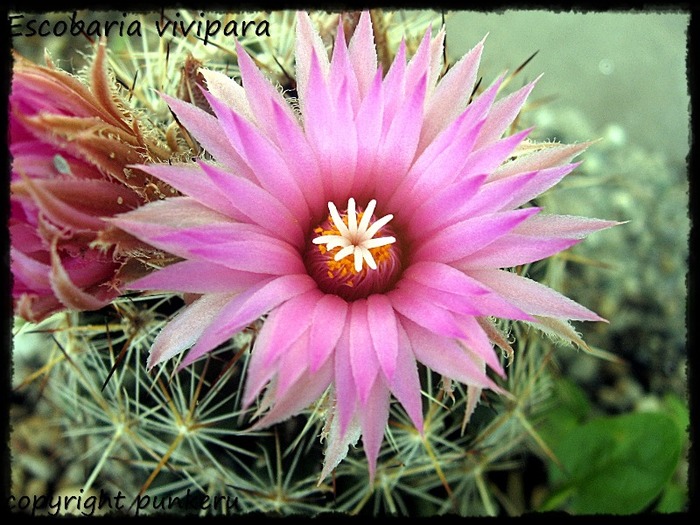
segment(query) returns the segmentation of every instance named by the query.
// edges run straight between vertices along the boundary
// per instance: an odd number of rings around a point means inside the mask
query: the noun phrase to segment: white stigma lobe
[[[349,256],[353,256],[355,272],[361,272],[363,265],[363,261],[373,270],[377,270],[377,265],[372,254],[369,250],[396,242],[396,238],[392,236],[374,238],[381,228],[393,219],[393,215],[389,214],[377,220],[370,226],[370,221],[376,206],[376,199],[371,199],[362,215],[359,225],[357,219],[356,204],[354,198],[349,198],[347,212],[347,225],[345,224],[333,202],[327,202],[332,222],[340,235],[322,235],[312,240],[313,244],[325,244],[328,251],[341,247],[334,257],[335,262]]]

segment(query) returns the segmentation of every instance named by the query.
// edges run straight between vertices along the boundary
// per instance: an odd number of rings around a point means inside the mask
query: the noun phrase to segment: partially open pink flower
[[[249,406],[265,388],[258,427],[273,424],[301,411],[331,387],[332,404],[324,475],[334,468],[361,433],[372,476],[388,416],[390,395],[397,397],[419,430],[423,426],[418,362],[451,379],[467,384],[475,396],[484,388],[501,391],[485,371],[487,365],[500,376],[505,373],[491,342],[508,345],[487,318],[491,316],[564,327],[566,320],[601,320],[596,314],[544,286],[504,269],[542,259],[569,247],[589,233],[613,225],[608,221],[542,214],[537,207],[521,207],[576,168],[568,162],[587,145],[534,147],[528,155],[519,150],[530,130],[503,138],[535,83],[495,102],[501,78],[469,103],[482,50],[481,42],[439,80],[444,34],[427,35],[408,64],[403,43],[386,76],[378,66],[370,18],[364,12],[348,46],[340,24],[331,60],[307,14],[297,17],[296,63],[299,115],[237,46],[243,87],[220,73],[203,71],[208,86],[207,99],[215,115],[174,99],[167,99],[179,120],[217,161],[185,165],[142,166],[144,170],[179,189],[185,196],[150,204],[114,219],[116,224],[142,240],[186,259],[132,283],[132,288],[166,290],[202,294],[163,329],[151,349],[150,367],[192,347],[180,366],[187,366],[263,315],[268,314],[252,351],[243,401]]]
[[[149,160],[156,147],[140,135],[135,120],[113,101],[113,90],[106,73],[104,43],[99,45],[93,66],[90,86],[52,65],[41,67],[15,54],[10,99],[10,152],[12,156],[10,233],[15,313],[31,321],[38,321],[59,309],[92,310],[104,306],[119,294],[117,286],[126,276],[125,259],[117,256],[114,246],[102,244],[99,248],[94,246],[101,233],[113,227],[102,218],[132,209],[149,200],[146,187],[150,177],[134,169],[124,170],[128,164]]]

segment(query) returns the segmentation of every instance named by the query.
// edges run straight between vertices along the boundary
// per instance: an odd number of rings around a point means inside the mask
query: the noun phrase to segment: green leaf
[[[675,483],[670,483],[665,489],[660,500],[655,509],[656,512],[663,513],[674,513],[686,511],[688,502],[688,493],[687,488]]]
[[[544,418],[538,428],[538,432],[545,442],[550,445],[558,442],[574,428],[586,420],[591,411],[591,406],[584,391],[572,381],[564,379],[559,379],[554,386],[553,398],[556,404],[544,414]]]
[[[669,393],[664,396],[662,403],[664,412],[673,418],[681,431],[687,433],[690,424],[689,413],[687,402],[683,400],[677,395],[673,393]]]
[[[678,463],[683,443],[683,436],[673,418],[661,413],[636,413],[620,416],[596,418],[573,429],[552,447],[563,466],[563,471],[554,464],[550,465],[550,482],[556,487],[553,496],[564,493],[572,495],[567,509],[576,514],[629,514],[641,511],[659,495],[669,481]]]

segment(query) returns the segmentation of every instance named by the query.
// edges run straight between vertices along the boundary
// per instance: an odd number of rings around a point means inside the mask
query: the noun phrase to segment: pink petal
[[[430,260],[438,262],[449,262],[456,261],[486,246],[511,230],[529,217],[539,212],[539,208],[528,208],[495,213],[472,218],[450,225],[439,231],[421,243],[412,255],[415,261],[424,260]]]
[[[298,252],[286,243],[272,238],[267,241],[232,241],[191,248],[190,252],[193,256],[202,258],[214,263],[222,265],[232,269],[247,272],[275,275],[285,275],[305,272],[305,267]]]
[[[248,168],[232,147],[217,118],[203,110],[193,105],[161,93],[161,97],[166,101],[176,116],[181,125],[186,129],[191,136],[195,137],[205,150],[211,154],[217,161],[236,170],[240,175],[249,176]]]
[[[304,109],[304,127],[311,146],[314,150],[323,176],[326,193],[332,201],[337,191],[344,187],[345,181],[350,180],[354,177],[357,155],[357,142],[355,126],[353,121],[347,117],[341,118],[343,111],[349,116],[349,95],[338,103],[332,99],[330,91],[322,74],[318,58],[312,55],[309,83],[314,88],[307,93]],[[347,94],[347,86],[343,93]]]
[[[275,390],[275,401],[282,400],[293,386],[308,369],[308,329],[302,335],[289,346],[286,349],[279,357],[279,363],[277,379]]]
[[[437,223],[447,223],[478,193],[487,177],[486,174],[459,181],[433,193],[420,203],[410,216],[406,228],[410,235],[430,227],[434,228]]]
[[[513,122],[519,113],[527,98],[542,75],[540,75],[533,81],[511,94],[498,101],[490,111],[484,126],[477,141],[477,148],[499,139]]]
[[[354,382],[360,401],[363,407],[367,402],[370,390],[378,374],[379,366],[373,345],[368,324],[367,300],[359,299],[350,304],[350,316],[349,339],[350,360]]]
[[[253,225],[234,223],[228,218],[203,206],[189,197],[172,197],[167,199],[150,203],[131,212],[117,216],[108,221],[139,239],[155,247],[185,258],[189,257],[193,248],[199,244],[216,242],[223,238],[235,239],[245,237],[259,240],[263,236],[253,229]]]
[[[391,391],[403,406],[419,433],[423,434],[423,417],[421,397],[421,388],[416,361],[412,351],[410,340],[407,335],[401,323],[397,319],[398,339],[399,337],[396,364],[396,369],[390,384]]]
[[[431,96],[437,82],[439,75],[442,70],[445,34],[444,24],[440,29],[435,37],[431,40],[430,47],[430,68],[428,82],[428,96]]]
[[[544,169],[537,172],[537,176],[521,188],[514,192],[507,206],[512,207],[517,207],[527,202],[536,197],[559,182],[565,176],[580,164],[576,163],[552,168]],[[498,179],[489,183],[493,184],[497,183],[504,179]],[[508,178],[518,177],[515,175]]]
[[[410,93],[419,88],[424,75],[426,78],[426,93],[428,88],[428,79],[430,62],[431,28],[428,28],[425,33],[417,50],[408,63],[406,73],[406,93]]]
[[[434,306],[447,310],[456,314],[467,315],[480,315],[480,310],[474,306],[471,297],[468,293],[453,293],[449,291],[439,290],[428,285],[424,285],[410,279],[405,279],[401,281],[401,288],[407,293],[420,297]]]
[[[494,172],[489,180],[496,180],[522,172],[533,171],[540,170],[568,163],[576,156],[585,150],[592,143],[588,142],[584,143],[567,145],[557,144],[548,144],[541,149],[532,153],[520,155],[511,161],[502,165]]]
[[[50,265],[41,262],[33,258],[28,256],[13,246],[10,247],[11,265],[11,269],[14,280],[14,288],[17,288],[18,280],[36,292],[47,292],[52,293],[49,276],[50,270]]]
[[[518,144],[522,142],[533,129],[529,128],[518,133],[511,135],[496,142],[488,144],[471,154],[465,168],[459,175],[459,177],[468,177],[491,172],[508,159]]]
[[[202,68],[199,71],[205,79],[206,83],[206,90],[218,99],[251,122],[255,122],[256,118],[249,102],[246,90],[234,80],[223,73],[213,70]]]
[[[323,209],[327,202],[319,168],[314,151],[308,143],[303,130],[296,118],[290,118],[284,108],[287,104],[282,105],[273,102],[273,117],[280,136],[284,138],[279,145],[281,153],[286,159],[294,159],[293,165],[289,166],[311,210]]]
[[[275,236],[296,246],[302,246],[304,242],[304,233],[298,221],[282,203],[268,192],[264,190],[252,182],[244,178],[210,165],[202,164],[202,167],[212,180],[224,193],[236,209],[250,220],[267,230]]]
[[[268,276],[258,274],[234,270],[209,262],[187,260],[172,264],[128,284],[125,289],[138,290],[159,290],[179,292],[205,294],[228,293],[232,294],[240,292],[257,283]]]
[[[389,400],[390,394],[388,389],[380,377],[374,383],[367,400],[365,408],[359,410],[359,417],[362,430],[362,438],[364,451],[368,461],[368,465],[370,485],[373,481],[376,469],[376,464],[388,419],[389,409]]]
[[[351,63],[345,38],[342,17],[339,17],[334,47],[330,65],[329,80],[329,85],[332,92],[332,97],[336,99],[340,98],[340,89],[344,84],[347,86],[349,102],[352,109],[352,115],[354,115],[360,103],[360,97],[357,79]]]
[[[166,164],[150,164],[134,166],[140,170],[154,176],[172,186],[179,191],[205,206],[225,215],[235,216],[237,211],[219,189],[202,170],[199,165],[193,164],[170,165]]]
[[[396,288],[387,293],[387,297],[391,300],[393,308],[402,315],[438,335],[445,337],[462,338],[463,334],[452,313],[435,305],[426,298],[411,294],[409,290],[403,290],[405,286],[403,282],[399,282]]]
[[[235,333],[247,326],[262,315],[295,296],[305,292],[317,285],[307,274],[302,275],[287,275],[264,281],[240,294],[230,301],[211,322],[211,326],[202,335],[198,341],[182,362],[179,369],[183,368],[228,339]]]
[[[480,316],[491,316],[506,319],[529,321],[533,321],[533,317],[521,309],[508,299],[501,296],[495,292],[484,295],[473,295],[470,299],[471,307],[477,310]]]
[[[368,326],[376,356],[382,371],[387,381],[391,381],[396,368],[396,362],[398,354],[398,334],[396,317],[390,301],[385,295],[379,294],[372,294],[367,299],[367,314]]]
[[[374,41],[374,35],[371,23],[370,16],[368,11],[363,11],[360,16],[360,19],[349,44],[349,55],[357,80],[360,97],[363,99],[368,92],[372,83],[373,78],[377,70],[377,56]]]
[[[336,393],[336,412],[341,436],[345,435],[354,413],[357,402],[357,391],[353,375],[351,360],[351,350],[349,341],[350,333],[349,323],[346,323],[343,331],[338,341],[334,355],[334,385]]]
[[[376,73],[373,83],[361,104],[356,117],[356,123],[358,147],[357,164],[355,176],[353,183],[353,192],[363,193],[368,182],[374,182],[371,177],[375,164],[381,137],[384,108],[382,76],[382,72],[380,68]]]
[[[232,111],[225,107],[218,101],[212,97],[208,97],[210,104],[217,114],[227,132],[227,136],[237,152],[245,162],[262,188],[282,203],[298,221],[305,222],[309,219],[308,207],[296,181],[276,146],[266,137],[259,132],[254,126]]]
[[[404,273],[405,280],[411,280],[440,291],[463,296],[468,303],[462,302],[462,309],[470,308],[484,316],[494,316],[512,319],[518,319],[531,321],[532,317],[514,306],[486,287],[481,283],[463,272],[445,264],[426,261],[412,264]],[[457,298],[451,298],[456,308]],[[442,296],[442,300],[449,300],[449,297]]]
[[[422,150],[447,126],[462,112],[468,101],[468,97],[471,95],[483,49],[483,40],[459,60],[440,81],[426,107],[425,116],[425,121],[421,135],[418,149]]]
[[[314,29],[308,14],[304,12],[298,12],[297,16],[295,49],[297,90],[303,115],[306,113],[306,107],[307,91],[316,89],[316,86],[309,87],[312,55],[316,55],[319,61],[319,64],[323,78],[327,78],[329,67],[328,59],[324,45],[317,31]]]
[[[603,321],[603,319],[593,312],[553,290],[536,282],[508,271],[488,269],[470,269],[468,274],[491,288],[496,292],[519,308],[532,315],[536,315],[575,320]]]
[[[414,158],[421,128],[423,104],[426,90],[427,77],[425,74],[420,80],[417,87],[409,98],[396,112],[387,134],[382,139],[377,153],[378,163],[376,169],[382,176],[382,184],[377,186],[377,199],[384,201],[393,191],[406,173]]]
[[[515,228],[512,233],[528,236],[557,237],[563,237],[581,239],[594,232],[622,224],[616,221],[610,221],[576,216],[560,215],[545,215],[539,214],[522,223]]]
[[[278,375],[275,385],[275,396],[283,397],[287,390],[308,367],[309,328],[314,307],[323,295],[318,289],[314,289],[293,298],[271,311],[257,336],[248,367],[246,384],[243,402],[244,406],[249,406],[272,376],[277,373]]]
[[[235,41],[236,49],[243,85],[243,89],[249,103],[254,118],[249,120],[256,123],[266,136],[279,144],[285,139],[280,136],[274,124],[273,105],[282,107],[288,118],[294,118],[293,112],[280,93],[261,72],[238,41]]]
[[[272,366],[277,359],[310,328],[315,311],[325,296],[317,289],[312,289],[307,292],[292,298],[275,309],[276,319],[269,335],[269,345],[273,348],[268,354],[264,362],[264,366]],[[305,354],[303,361],[308,362]],[[264,324],[270,324],[269,318]],[[304,346],[309,347],[309,340]]]
[[[502,390],[486,375],[481,367],[477,366],[470,356],[453,340],[437,336],[414,323],[407,320],[400,321],[411,341],[412,350],[417,360],[436,372],[464,384],[490,389],[500,393]]]
[[[269,313],[256,336],[250,356],[247,369],[242,404],[243,408],[246,409],[250,406],[268,382],[277,374],[277,363],[271,363],[270,355],[276,352],[277,347],[272,344],[272,339],[275,333],[280,331],[280,321],[279,308],[275,308]]]
[[[580,241],[575,239],[546,238],[520,235],[510,232],[482,249],[469,255],[460,261],[456,262],[455,266],[459,268],[508,268],[537,261],[543,259],[567,249]]]
[[[223,307],[232,300],[233,295],[228,293],[211,293],[201,297],[183,309],[163,327],[157,336],[150,350],[146,368],[150,369],[154,366],[169,359],[195,344],[197,340]]]
[[[329,360],[315,373],[305,373],[292,385],[288,388],[284,396],[276,397],[274,405],[250,430],[257,430],[281,422],[297,414],[315,402],[325,391],[332,381],[333,369],[333,360]]]
[[[423,197],[426,193],[430,194],[437,188],[442,188],[454,181],[469,159],[472,149],[489,108],[493,102],[503,79],[499,78],[483,93],[453,122],[440,132],[436,139],[423,149],[419,149],[421,153],[389,201],[388,206],[394,207],[409,198]]]
[[[468,316],[463,316],[457,320],[462,324],[465,335],[463,342],[467,348],[487,364],[502,377],[506,377],[500,361],[493,347],[486,334],[475,318]]]
[[[529,172],[516,175],[509,178],[491,182],[486,182],[475,197],[460,208],[448,219],[453,220],[457,220],[513,208],[519,206],[513,203],[513,199],[523,192],[523,188],[525,188],[538,178],[540,172]],[[435,224],[444,224],[448,221],[444,220]]]
[[[433,288],[447,292],[474,295],[482,295],[490,291],[485,287],[451,266],[443,263],[428,261],[421,261],[410,265],[404,272],[403,277]]]
[[[345,326],[348,307],[348,303],[335,295],[324,294],[314,308],[309,345],[309,359],[310,369],[313,373],[321,367],[332,353],[336,346]]]
[[[57,299],[65,306],[71,309],[78,310],[96,310],[104,306],[117,296],[117,291],[110,292],[108,288],[98,298],[97,294],[90,294],[77,287],[64,267],[56,248],[56,244],[54,242],[51,247],[51,268],[50,277],[51,287]]]
[[[46,181],[34,180],[25,176],[21,182],[23,187],[45,216],[55,223],[70,228],[78,230],[91,230],[96,231],[104,228],[104,222],[100,217],[90,213],[85,213],[78,210],[55,196],[46,185],[41,183]]]
[[[383,132],[385,134],[397,111],[401,106],[404,101],[405,89],[406,49],[405,40],[402,39],[393,61],[383,81],[383,88],[384,92],[392,96],[385,98],[385,108],[382,126]]]

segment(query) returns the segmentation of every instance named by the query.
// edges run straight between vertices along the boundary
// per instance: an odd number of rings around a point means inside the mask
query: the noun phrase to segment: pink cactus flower
[[[201,294],[158,334],[148,359],[151,367],[190,348],[180,367],[189,365],[262,316],[267,315],[252,350],[243,402],[250,406],[264,390],[257,428],[284,420],[309,406],[330,388],[329,427],[324,477],[344,458],[349,444],[361,437],[373,477],[393,394],[420,431],[423,424],[418,363],[469,387],[477,397],[482,388],[502,392],[486,372],[486,366],[502,377],[505,372],[492,343],[507,345],[487,317],[520,320],[566,330],[568,320],[600,321],[601,317],[559,293],[506,269],[542,259],[572,246],[589,233],[614,225],[608,221],[546,214],[526,204],[577,167],[569,161],[587,146],[551,145],[526,151],[528,130],[504,137],[535,82],[496,102],[502,77],[470,102],[484,42],[478,44],[441,78],[444,29],[432,38],[429,30],[409,63],[403,42],[386,76],[378,65],[370,17],[364,12],[348,46],[340,23],[330,60],[307,14],[298,14],[296,32],[296,73],[299,114],[262,74],[240,45],[237,49],[243,87],[220,73],[202,70],[207,82],[206,96],[214,115],[178,100],[166,97],[177,118],[217,161],[140,167],[181,191],[184,196],[149,204],[112,220],[135,237],[185,259],[134,282],[129,288]]]

